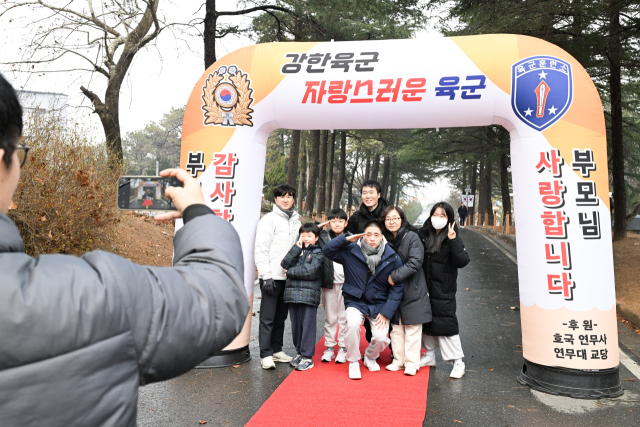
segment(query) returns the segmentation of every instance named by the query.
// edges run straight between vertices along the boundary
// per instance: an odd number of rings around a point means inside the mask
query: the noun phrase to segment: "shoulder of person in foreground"
[[[244,287],[244,266],[240,239],[232,225],[212,214],[198,216],[187,222],[185,209],[185,225],[175,234],[173,267],[153,267],[139,265],[113,254],[99,251],[86,254],[82,258],[98,273],[105,288],[117,288],[122,297],[121,301],[136,347],[142,384],[164,380],[182,374],[229,344],[242,330],[249,308],[248,300]]]

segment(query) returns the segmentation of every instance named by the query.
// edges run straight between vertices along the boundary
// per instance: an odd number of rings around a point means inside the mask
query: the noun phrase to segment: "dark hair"
[[[442,208],[447,216],[448,224],[454,223],[455,221],[453,209],[450,204],[443,202],[438,202],[432,208],[429,217],[423,227],[425,227],[429,237],[428,236],[427,253],[436,253],[440,251],[441,246],[445,239],[447,239],[448,234],[447,230],[442,230],[439,234],[431,224],[431,218],[438,208]]]
[[[364,187],[376,188],[378,194],[381,194],[381,185],[378,181],[374,180],[366,180],[361,184],[360,189],[361,194]]]
[[[388,240],[393,240],[392,234],[387,230],[385,220],[387,215],[393,210],[397,211],[400,217],[401,221],[400,226],[407,226],[407,218],[405,213],[400,207],[396,206],[387,206],[381,213],[379,220],[378,220],[382,228],[383,233]]]
[[[373,226],[374,226],[379,229],[380,229],[381,233],[384,233],[384,229],[383,228],[378,221],[379,220],[373,220],[369,221],[365,224],[364,229],[365,230],[370,227]]]
[[[320,233],[320,230],[318,226],[315,222],[310,222],[308,223],[302,224],[302,225],[299,230],[300,235],[301,234],[305,232],[310,232],[314,233],[315,236],[318,237]]]
[[[294,199],[296,196],[296,189],[293,187],[287,184],[283,184],[274,188],[273,192],[274,198],[286,196],[284,195],[291,195]]]
[[[22,110],[15,91],[5,78],[0,73],[0,149],[4,150],[3,160],[8,169],[11,166],[13,154],[17,147],[18,141],[22,133],[23,127]]]
[[[342,219],[346,221],[348,220],[348,216],[344,210],[339,208],[335,208],[330,211],[327,218],[328,220],[337,219]]]

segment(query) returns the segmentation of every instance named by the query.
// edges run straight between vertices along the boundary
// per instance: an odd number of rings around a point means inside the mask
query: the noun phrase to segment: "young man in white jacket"
[[[260,311],[259,334],[259,340],[261,363],[262,369],[275,369],[275,362],[289,363],[293,358],[282,352],[285,321],[288,313],[288,307],[283,298],[286,281],[285,273],[280,263],[293,245],[297,242],[301,225],[298,213],[292,209],[296,194],[296,190],[291,186],[284,184],[274,188],[275,203],[272,212],[264,216],[259,222],[257,227],[255,249],[255,260],[259,276],[262,295]]]

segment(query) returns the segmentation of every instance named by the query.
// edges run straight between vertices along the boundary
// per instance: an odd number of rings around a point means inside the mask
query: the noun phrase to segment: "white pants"
[[[464,358],[464,354],[461,347],[461,343],[459,335],[449,336],[436,336],[422,335],[422,344],[425,349],[429,351],[435,350],[436,348],[440,347],[442,357],[445,362],[452,362],[455,360]]]
[[[399,367],[412,367],[418,371],[420,367],[420,353],[422,329],[422,324],[414,325],[402,325],[401,318],[399,325],[392,325],[392,330],[390,334],[391,343],[393,348],[393,354],[394,358],[393,363]]]
[[[347,352],[347,360],[350,362],[360,361],[361,357],[360,348],[360,328],[363,322],[365,315],[356,308],[349,306],[346,310],[347,326],[345,332],[345,341]],[[381,352],[386,349],[390,341],[387,337],[387,328],[380,329],[375,326],[375,319],[368,318],[371,325],[372,337],[371,341],[365,352],[366,357],[373,360],[377,359]]]
[[[347,327],[347,321],[342,292],[343,284],[339,284],[333,283],[333,289],[322,288],[322,302],[325,313],[324,334],[326,347],[334,347],[336,344],[336,332],[338,332],[338,343],[339,347],[345,347],[345,331]]]

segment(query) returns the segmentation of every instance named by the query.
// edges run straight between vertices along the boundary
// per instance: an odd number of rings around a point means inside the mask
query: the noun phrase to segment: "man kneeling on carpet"
[[[345,280],[342,290],[346,309],[347,325],[345,332],[345,342],[349,364],[349,379],[361,379],[359,362],[361,358],[360,349],[360,327],[365,317],[369,319],[372,327],[372,339],[365,352],[364,365],[372,372],[381,370],[376,361],[381,352],[385,350],[390,341],[387,335],[389,319],[394,315],[402,299],[404,288],[404,282],[399,282],[392,286],[388,282],[389,273],[403,266],[401,259],[386,242],[380,224],[376,221],[369,221],[365,226],[364,233],[350,236],[342,235],[327,242],[323,250],[325,256],[344,266]]]
[[[305,223],[300,228],[300,237],[298,241],[289,251],[282,261],[281,265],[287,276],[284,294],[284,302],[288,304],[292,329],[292,338],[298,355],[290,363],[296,370],[303,371],[314,367],[312,359],[315,353],[316,335],[316,317],[321,298],[321,278],[323,267],[324,256],[320,247],[316,246],[320,232],[319,227],[314,223]]]

